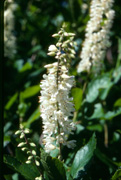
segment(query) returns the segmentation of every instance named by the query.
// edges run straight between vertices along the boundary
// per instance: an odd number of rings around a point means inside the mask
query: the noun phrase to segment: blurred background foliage
[[[56,42],[54,38],[51,35],[57,32],[64,21],[68,26],[68,31],[76,33],[75,41],[77,42],[76,53],[77,51],[76,59],[72,60],[70,73],[75,75],[76,85],[72,90],[76,111],[74,115],[74,120],[76,124],[77,128],[73,139],[77,139],[77,146],[74,151],[64,148],[62,153],[65,160],[66,164],[71,164],[71,159],[79,148],[85,145],[94,132],[96,133],[97,145],[93,158],[85,169],[86,169],[81,179],[86,180],[109,180],[113,175],[113,180],[117,180],[121,179],[121,107],[121,30],[120,26],[121,8],[121,1],[115,0],[114,7],[116,13],[111,33],[112,46],[107,51],[104,63],[104,68],[98,73],[91,72],[89,75],[85,73],[77,74],[77,66],[80,60],[79,57],[84,39],[86,25],[89,18],[89,10],[90,0],[38,0],[27,0],[29,1],[19,0],[10,1],[5,0],[5,10],[10,9],[13,13],[13,17],[11,17],[5,26],[5,31],[10,31],[6,27],[10,26],[11,36],[14,36],[14,42],[8,39],[9,43],[9,49],[6,48],[7,40],[5,44],[5,64],[4,69],[5,75],[4,92],[5,96],[4,101],[4,153],[16,156],[22,161],[26,157],[22,154],[16,148],[18,141],[14,133],[19,127],[20,122],[26,127],[31,129],[30,137],[39,147],[41,143],[42,123],[40,116],[38,98],[40,95],[40,87],[39,85],[43,75],[45,72],[44,65],[55,61],[55,59],[47,56],[48,46]],[[25,178],[5,164],[4,165],[4,176],[5,180],[22,180]],[[12,4],[15,4],[14,8],[10,8]],[[8,13],[6,18],[10,17]]]

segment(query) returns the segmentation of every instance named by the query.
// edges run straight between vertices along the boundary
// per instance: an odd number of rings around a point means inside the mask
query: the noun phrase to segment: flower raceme
[[[74,34],[70,33],[70,34],[65,32],[63,28],[62,28],[60,32],[52,36],[60,37],[56,47],[55,45],[51,45],[48,50],[49,50],[48,56],[49,55],[54,56],[55,54],[55,58],[58,59],[58,62],[46,65],[45,68],[47,68],[47,74],[43,75],[44,80],[41,81],[41,95],[40,100],[41,106],[40,104],[41,115],[43,122],[43,144],[44,142],[46,152],[49,152],[54,149],[59,149],[61,143],[69,148],[74,148],[75,146],[75,140],[68,140],[68,138],[69,134],[73,134],[73,130],[75,129],[75,126],[71,119],[75,110],[74,108],[74,104],[72,103],[73,99],[69,97],[70,91],[72,87],[74,84],[74,76],[69,76],[68,71],[68,66],[69,68],[68,62],[69,58],[74,57],[75,52],[74,49],[74,44],[72,40],[74,35]],[[69,45],[69,50],[68,48]]]
[[[111,44],[109,40],[110,36],[110,28],[111,28],[114,16],[114,10],[111,9],[113,4],[114,0],[92,0],[90,11],[90,19],[88,22],[86,30],[86,38],[83,44],[83,46],[82,51],[80,56],[81,60],[79,64],[77,69],[78,73],[82,72],[83,71],[89,71],[91,66],[92,65],[96,66],[100,65],[105,56],[105,52],[108,47],[110,47]]]
[[[12,58],[13,58],[16,53],[16,38],[14,34],[14,24],[15,26],[14,19],[14,12],[17,8],[17,4],[12,0],[8,0],[5,4],[4,19],[4,43],[5,41],[4,46],[5,57]]]

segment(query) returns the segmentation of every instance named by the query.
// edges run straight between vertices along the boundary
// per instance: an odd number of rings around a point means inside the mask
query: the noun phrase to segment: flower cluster
[[[7,4],[5,5],[8,7],[5,7],[4,16],[4,43],[5,41],[4,45],[5,43],[4,48],[5,56],[11,58],[13,58],[15,53],[16,53],[16,38],[13,32],[14,32],[14,12],[17,7],[17,5],[11,0],[11,1],[9,0]]]
[[[26,138],[26,134],[30,133],[29,129],[26,128],[24,129],[22,124],[20,124],[20,129],[15,132],[15,135],[19,135],[19,137],[21,140],[21,141],[18,145],[19,149],[20,147],[22,151],[26,151],[26,152],[28,155],[28,161],[27,159],[26,164],[31,164],[29,163],[34,162],[36,165],[37,166],[41,165],[40,164],[38,160],[39,158],[36,154],[35,147],[36,149],[36,145],[32,142],[31,143],[30,139]]]
[[[83,46],[82,51],[80,56],[81,60],[79,64],[77,69],[78,73],[79,73],[86,70],[88,72],[90,68],[92,64],[93,65],[95,66],[103,60],[105,56],[105,52],[108,47],[110,47],[111,44],[109,40],[110,34],[110,30],[114,16],[114,10],[111,9],[114,1],[112,0],[92,0],[90,11],[90,19],[88,22],[86,30],[86,38],[83,44]]]
[[[69,97],[70,90],[74,84],[74,77],[68,75],[69,60],[75,55],[73,38],[74,34],[65,32],[63,28],[59,32],[58,34],[54,34],[53,36],[56,37],[60,37],[58,42],[55,47],[55,45],[51,45],[48,50],[50,50],[49,51],[48,55],[55,56],[58,60],[59,61],[52,64],[46,65],[45,68],[47,68],[47,75],[43,75],[44,81],[43,79],[40,86],[41,88],[40,107],[41,111],[41,115],[43,122],[43,143],[45,144],[45,148],[46,152],[49,152],[54,149],[59,149],[60,144],[62,144],[68,147],[69,148],[74,148],[75,146],[75,140],[70,140],[69,142],[68,138],[69,134],[73,134],[73,131],[75,128],[74,124],[70,118],[72,117],[74,110],[74,106],[72,102],[73,99]],[[68,41],[67,39],[68,36]]]

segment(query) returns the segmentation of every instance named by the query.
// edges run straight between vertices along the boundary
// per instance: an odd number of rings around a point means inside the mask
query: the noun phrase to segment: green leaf
[[[65,169],[63,165],[63,161],[62,163],[59,159],[50,157],[51,156],[48,156],[47,161],[47,163],[51,172],[54,179],[54,180],[58,180],[56,179],[61,180],[66,180],[66,174]]]
[[[94,105],[94,109],[95,107],[93,115],[90,117],[89,116],[90,121],[91,119],[95,119],[104,117],[104,111],[102,105],[99,103],[98,103]]]
[[[116,83],[120,80],[121,76],[121,66],[119,66],[119,67],[115,69],[113,73],[114,83]]]
[[[111,120],[115,117],[119,115],[121,115],[121,107],[116,110],[114,111],[109,111],[105,114],[104,119],[109,120]]]
[[[32,64],[30,62],[26,62],[23,67],[18,71],[21,73],[22,73],[26,71],[31,69],[32,68]]]
[[[97,119],[112,120],[113,118],[121,114],[121,107],[120,107],[117,109],[113,111],[109,111],[105,113],[104,112],[102,105],[99,103],[97,104],[95,104],[95,109],[93,115],[90,117],[88,117],[89,120],[96,119]]]
[[[65,163],[64,166],[66,173],[66,179],[69,180],[73,180],[72,176],[70,174],[70,167],[68,167]]]
[[[20,95],[22,100],[23,99],[29,98],[37,94],[40,90],[40,89],[39,85],[37,85],[29,87],[22,92],[21,93]]]
[[[9,110],[14,103],[15,103],[18,96],[18,93],[15,93],[10,99],[5,106],[5,109],[8,110]]]
[[[73,88],[72,91],[72,95],[74,99],[75,109],[78,111],[80,109],[82,102],[82,96],[83,94],[82,89],[78,88]]]
[[[11,122],[7,122],[4,127],[4,134],[8,134],[7,133],[12,125],[12,123]]]
[[[27,180],[31,180],[35,179],[35,177],[39,176],[39,172],[36,166],[35,166],[31,164],[20,163],[16,158],[6,155],[4,157],[4,162],[10,166],[16,171],[20,173],[22,174],[20,175],[23,175]]]
[[[80,171],[83,170],[84,170],[84,168],[92,157],[95,149],[96,147],[96,143],[95,134],[92,135],[94,136],[92,136],[87,144],[79,150],[77,152],[74,158],[74,161],[73,161],[70,173],[73,178],[78,178],[79,174]]]
[[[40,111],[38,107],[32,114],[27,121],[23,123],[24,127],[29,128],[31,124],[32,123],[39,118],[40,114]]]
[[[101,124],[93,124],[95,125],[91,125],[87,126],[87,129],[93,131],[97,131],[102,132],[103,128]]]
[[[52,173],[50,171],[49,167],[47,163],[47,159],[49,155],[41,148],[40,151],[40,155],[41,163],[43,167],[45,173],[44,173],[46,177],[47,180],[52,180],[53,180]],[[49,178],[50,179],[48,179],[48,178]]]
[[[119,100],[116,100],[115,104],[114,102],[114,107],[120,106],[121,108],[121,98],[117,99]]]
[[[41,50],[42,47],[39,45],[37,45],[31,49],[31,53],[34,53]]]
[[[108,93],[111,88],[113,84],[111,81],[110,74],[108,73],[92,80],[89,84],[87,90],[86,101],[92,103],[90,102],[94,102],[97,98],[99,96],[101,100],[104,100],[108,94]]]
[[[28,77],[30,78],[34,77],[34,78],[39,75],[45,71],[45,68],[40,68],[40,69],[35,71],[31,73],[30,73]]]
[[[24,163],[26,160],[27,162],[27,156],[25,152],[23,152],[20,148],[16,148],[15,150],[15,154],[16,158],[19,162]]]
[[[118,169],[113,176],[111,180],[121,180],[121,169]]]
[[[56,179],[61,180],[66,180],[66,174],[65,169],[63,163],[64,162],[62,162],[58,159],[54,157],[54,158],[50,156],[46,153],[45,153],[43,149],[40,149],[41,153],[40,156],[41,156],[40,160],[41,158],[41,162],[45,171],[46,175],[47,178],[48,176],[49,180],[53,179],[51,180],[58,180]]]

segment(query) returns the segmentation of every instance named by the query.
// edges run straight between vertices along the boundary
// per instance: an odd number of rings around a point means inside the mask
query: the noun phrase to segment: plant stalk
[[[43,174],[41,170],[36,164],[34,155],[32,153],[32,152],[28,139],[27,139],[25,134],[23,130],[22,131],[23,135],[24,133],[24,137],[26,144],[27,144],[29,149],[31,153],[32,158],[33,157],[33,161],[35,165],[40,173],[40,177],[42,175],[43,178]]]

